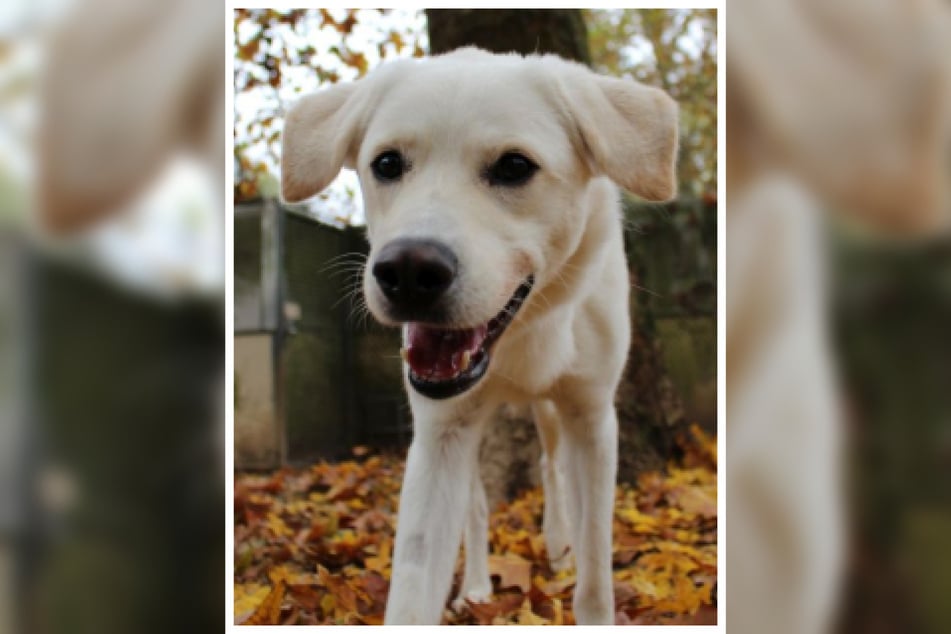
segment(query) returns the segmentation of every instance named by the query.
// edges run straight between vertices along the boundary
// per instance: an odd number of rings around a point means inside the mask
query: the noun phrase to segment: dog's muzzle
[[[532,289],[534,277],[530,275],[516,290],[510,299],[497,315],[484,324],[472,328],[460,329],[434,327],[411,321],[407,326],[406,347],[401,351],[408,368],[409,382],[418,393],[433,399],[443,399],[461,394],[477,384],[487,371],[492,347],[512,321]]]
[[[450,248],[438,241],[402,238],[388,243],[379,251],[371,271],[387,302],[386,311],[389,318],[407,323],[406,346],[401,352],[408,367],[409,382],[416,391],[429,398],[442,399],[458,395],[473,387],[485,374],[489,365],[491,348],[512,321],[530,292],[535,278],[530,275],[520,284],[504,307],[489,322],[473,327],[463,327],[450,323],[443,300],[456,278],[458,269],[457,259]]]

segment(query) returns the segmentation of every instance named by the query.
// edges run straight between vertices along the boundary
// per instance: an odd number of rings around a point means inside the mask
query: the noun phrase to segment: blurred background
[[[821,3],[798,0],[728,1],[726,145],[726,355],[727,623],[730,632],[946,632],[951,626],[951,539],[951,338],[947,333],[951,304],[951,242],[949,216],[951,94],[949,8],[946,2]]]
[[[221,10],[214,6],[98,0],[10,0],[0,12],[0,385],[0,632],[209,632],[221,629],[224,598],[224,286],[224,35]]]
[[[267,149],[241,130],[267,99],[243,109],[242,64],[223,82],[222,13],[210,3],[91,0],[7,0],[0,11],[0,422],[0,631],[213,631],[223,626],[223,449],[220,445],[223,402],[222,244],[224,169],[234,169],[238,200],[257,205],[276,191],[266,186]],[[944,1],[819,3],[800,0],[729,0],[726,220],[727,368],[728,544],[727,610],[730,632],[940,632],[948,629],[951,514],[951,413],[948,320],[951,304],[951,251],[947,229],[949,89],[948,8]],[[419,14],[412,13],[416,40],[401,26],[402,53],[386,29],[371,47],[336,48],[343,58],[360,52],[368,65],[380,56],[431,51]],[[334,11],[327,25],[307,32],[321,56],[307,73],[336,72],[344,81],[358,75],[361,63],[324,68],[339,55],[321,44],[319,31],[345,38],[348,13]],[[236,79],[236,142],[249,145],[230,158],[221,153],[224,87]],[[343,187],[320,226],[356,222],[360,211]],[[635,21],[615,35],[646,49],[650,27]],[[282,76],[265,67],[263,90],[282,89]],[[587,22],[593,64],[610,44],[595,45],[597,29]],[[665,347],[665,385],[679,383]],[[257,29],[251,19],[236,41],[247,46]],[[637,74],[637,56],[613,69]],[[692,59],[670,51],[677,66]],[[264,56],[249,48],[250,64]]]

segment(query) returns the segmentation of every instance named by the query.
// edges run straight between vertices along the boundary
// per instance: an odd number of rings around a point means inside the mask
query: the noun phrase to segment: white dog
[[[546,500],[543,525],[548,551],[557,566],[570,545],[578,568],[573,610],[580,624],[612,624],[614,617],[611,534],[617,455],[617,421],[613,400],[630,345],[629,288],[616,183],[648,200],[665,200],[675,193],[677,106],[664,92],[630,81],[597,76],[581,65],[550,56],[491,55],[473,48],[421,61],[403,60],[385,64],[365,79],[333,87],[302,99],[287,115],[283,139],[282,188],[285,200],[299,201],[320,192],[345,165],[359,171],[371,247],[363,288],[369,309],[382,323],[403,326],[405,382],[414,418],[414,435],[403,484],[386,623],[437,624],[442,618],[460,542],[465,533],[465,572],[459,600],[486,601],[492,590],[487,564],[487,508],[477,462],[482,427],[501,402],[530,402],[544,449],[542,471]]]

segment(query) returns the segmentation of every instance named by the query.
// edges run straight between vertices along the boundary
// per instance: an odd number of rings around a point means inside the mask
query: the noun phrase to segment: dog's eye
[[[521,185],[529,180],[538,169],[537,165],[525,156],[515,152],[509,152],[500,157],[488,170],[488,178],[491,185],[514,186]]]
[[[402,156],[398,151],[385,151],[374,159],[371,165],[372,171],[377,178],[384,181],[394,181],[399,179],[406,170],[405,162]]]

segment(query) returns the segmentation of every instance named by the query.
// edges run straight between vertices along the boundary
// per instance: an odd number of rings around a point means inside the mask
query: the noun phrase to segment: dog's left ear
[[[678,128],[678,107],[675,101],[662,91],[633,81],[599,76],[578,66],[569,78],[562,76],[561,90],[576,128],[583,151],[590,155],[597,169],[629,191],[650,201],[669,200],[676,195],[676,167]]]

